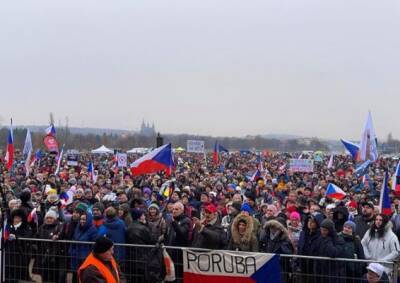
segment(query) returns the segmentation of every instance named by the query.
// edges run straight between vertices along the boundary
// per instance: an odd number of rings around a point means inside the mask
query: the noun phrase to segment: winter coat
[[[318,215],[311,216],[311,215],[306,219],[305,224],[303,227],[303,231],[300,234],[300,236],[297,249],[297,254],[302,255],[313,256],[317,256],[318,252],[318,250],[321,238],[320,230],[319,226],[322,222],[323,218],[322,214],[316,214]],[[315,219],[317,226],[316,230],[312,232],[308,229],[308,220],[311,218]]]
[[[245,214],[241,214],[234,218],[231,228],[231,234],[232,236],[229,242],[228,250],[243,251],[258,252],[259,250],[258,241],[253,232],[253,218]],[[246,230],[244,235],[240,236],[238,229],[238,225],[240,220],[244,220],[247,224]]]
[[[192,246],[197,248],[210,249],[222,249],[226,248],[227,244],[227,239],[226,234],[224,230],[220,224],[219,225],[216,217],[214,220],[200,229],[195,229],[193,232],[193,241]]]
[[[119,243],[124,244],[126,243],[126,229],[125,224],[122,220],[117,217],[112,217],[114,218],[106,218],[102,226],[99,227],[98,231],[98,235],[101,236],[105,236],[110,239],[115,243]],[[114,256],[116,260],[121,261],[125,259],[125,247],[121,246],[115,246],[114,249]]]
[[[190,234],[191,231],[193,230],[191,226],[192,224],[191,220],[186,216],[186,215],[182,214],[169,223],[169,224],[167,228],[167,236],[166,234],[165,244],[169,246],[176,246],[185,247],[189,246]]]
[[[344,242],[343,249],[342,253],[340,257],[354,259],[365,259],[364,253],[360,238],[356,234],[350,235],[340,233],[338,236],[342,238]],[[344,263],[345,267],[346,276],[350,278],[358,278],[362,277],[365,264],[356,262],[348,262]]]
[[[338,257],[342,257],[344,246],[344,240],[337,236],[334,222],[328,219],[326,219],[321,223],[321,227],[327,228],[329,232],[327,237],[324,237],[321,235],[317,252],[317,256],[324,257],[329,257],[333,258]],[[316,260],[314,263],[314,274],[321,274],[327,277],[320,278],[325,282],[336,282],[338,278],[334,278],[343,270],[343,263],[336,261]]]
[[[37,242],[38,248],[38,256],[36,257],[35,264],[38,268],[44,268],[47,266],[59,266],[59,258],[53,255],[64,255],[65,250],[63,249],[64,245],[56,241],[52,242]],[[52,224],[44,224],[39,228],[38,233],[38,239],[52,239],[56,235],[61,239],[62,230],[64,226],[57,221]],[[46,276],[48,274],[44,274],[44,277],[48,280]]]
[[[19,240],[19,238],[28,238],[32,237],[32,230],[30,226],[24,221],[18,228],[13,225],[8,225],[10,234],[15,235],[16,239],[11,240],[10,238],[6,241],[5,248],[7,256],[7,265],[5,270],[5,274],[13,274],[14,279],[28,280],[29,276],[28,271],[28,265],[30,257],[30,243],[26,241]]]
[[[333,221],[335,225],[335,228],[337,232],[341,232],[343,230],[343,226],[344,224],[348,219],[349,212],[348,211],[346,207],[342,206],[339,206],[335,208],[333,214]],[[343,215],[343,218],[339,219],[338,215],[339,213]]]
[[[296,253],[297,251],[298,243],[299,241],[302,229],[302,226],[300,222],[298,226],[299,227],[296,227],[292,226],[289,222],[288,227],[288,233],[289,239],[290,239],[295,250]]]
[[[294,251],[293,246],[289,238],[287,229],[277,220],[270,220],[265,224],[263,232],[260,236],[260,251],[267,253],[282,254],[293,254]],[[274,237],[271,232],[271,227],[280,232]]]
[[[373,217],[369,219],[365,218],[363,215],[359,215],[355,217],[354,222],[356,225],[356,235],[357,235],[362,239],[366,233],[373,223],[374,217]]]
[[[393,232],[391,228],[391,223],[389,222],[385,227],[385,232],[382,238],[375,237],[371,238],[370,233],[370,228],[365,234],[365,235],[361,241],[366,259],[388,261],[393,261],[399,256],[400,248],[399,241],[397,237]]]
[[[134,220],[130,226],[128,227],[126,237],[126,242],[130,244],[149,245],[151,245],[155,243],[154,237],[152,234],[149,226],[137,220]]]
[[[159,239],[160,236],[165,234],[167,230],[167,225],[165,220],[160,213],[155,217],[148,217],[148,225],[152,235],[156,240]]]
[[[97,236],[97,231],[92,222],[92,216],[90,213],[86,213],[87,218],[84,226],[82,227],[79,223],[76,227],[72,239],[74,241],[87,241],[91,242],[95,240]],[[69,253],[71,257],[71,266],[72,270],[76,271],[77,269],[82,263],[89,253],[91,249],[91,245],[85,244],[71,244],[69,249]]]

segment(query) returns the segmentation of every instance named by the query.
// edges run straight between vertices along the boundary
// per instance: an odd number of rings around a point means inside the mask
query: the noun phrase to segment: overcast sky
[[[396,138],[400,138],[399,114],[400,96],[400,0],[255,0],[251,1],[223,0],[133,0],[21,1],[4,1],[0,5],[0,92],[2,125],[12,116],[15,124],[47,124],[50,111],[54,112],[57,123],[68,115],[72,126],[138,129],[143,118],[154,122],[160,132],[203,134],[219,136],[242,136],[248,134],[283,133],[328,138],[359,139],[368,109],[371,109],[377,136],[384,139],[390,130]]]

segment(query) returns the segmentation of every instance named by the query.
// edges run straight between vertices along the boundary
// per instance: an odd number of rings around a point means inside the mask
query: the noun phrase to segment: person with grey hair
[[[185,247],[190,245],[190,233],[193,229],[191,220],[184,213],[184,206],[181,202],[177,202],[173,205],[172,212],[172,221],[168,224],[166,236],[166,245],[173,246],[181,246]]]

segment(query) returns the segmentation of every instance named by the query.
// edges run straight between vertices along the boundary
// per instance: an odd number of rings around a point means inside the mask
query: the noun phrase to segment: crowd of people
[[[29,278],[29,256],[23,257],[17,255],[30,254],[32,247],[17,238],[34,238],[54,240],[93,241],[100,236],[106,236],[115,243],[149,245],[161,242],[166,246],[243,251],[325,257],[393,261],[399,257],[400,218],[399,207],[400,197],[391,192],[392,215],[381,214],[379,210],[379,194],[385,170],[394,170],[398,160],[382,157],[370,166],[367,179],[353,175],[356,165],[349,155],[335,155],[333,166],[329,169],[327,157],[314,162],[314,170],[310,173],[292,173],[289,167],[289,159],[298,158],[300,154],[278,153],[254,154],[229,153],[221,156],[217,165],[210,156],[181,152],[175,154],[175,167],[171,175],[161,172],[134,177],[128,168],[118,168],[113,157],[109,155],[80,154],[78,166],[68,166],[65,159],[61,161],[61,170],[55,175],[57,165],[55,155],[49,154],[36,161],[30,172],[26,174],[23,157],[16,154],[16,160],[12,170],[6,170],[3,163],[1,177],[2,218],[7,234],[5,247],[10,252],[9,271],[23,279]],[[371,282],[383,281],[392,271],[390,265],[374,264],[368,267],[347,262],[345,266],[338,264],[308,264],[304,261],[290,262],[291,270],[307,274],[325,274],[328,279],[342,270],[350,278],[365,278]],[[40,264],[68,265],[67,269],[76,272],[90,252],[90,247],[74,243],[67,246],[63,252],[71,258],[66,261],[51,255],[56,247],[50,244],[40,251],[42,257],[34,259],[33,273],[40,273],[46,282],[60,282],[61,274],[52,272],[40,272]],[[115,245],[114,255],[126,276],[133,272],[128,259],[145,255],[132,254],[126,247]],[[341,200],[331,199],[325,195],[328,183],[334,183],[346,192],[346,197]],[[87,169],[88,162],[93,162],[96,173],[96,179]],[[251,178],[256,169],[261,169],[261,177]],[[313,158],[304,154],[301,158]],[[131,161],[139,156],[130,156]]]

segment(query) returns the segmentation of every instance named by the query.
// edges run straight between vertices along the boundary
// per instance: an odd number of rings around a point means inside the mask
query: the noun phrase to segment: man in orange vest
[[[78,270],[78,277],[80,283],[94,283],[92,282],[101,283],[120,283],[125,282],[121,273],[118,265],[115,260],[113,256],[113,242],[109,239],[105,237],[100,237],[96,239],[95,244],[92,251],[85,260]]]

